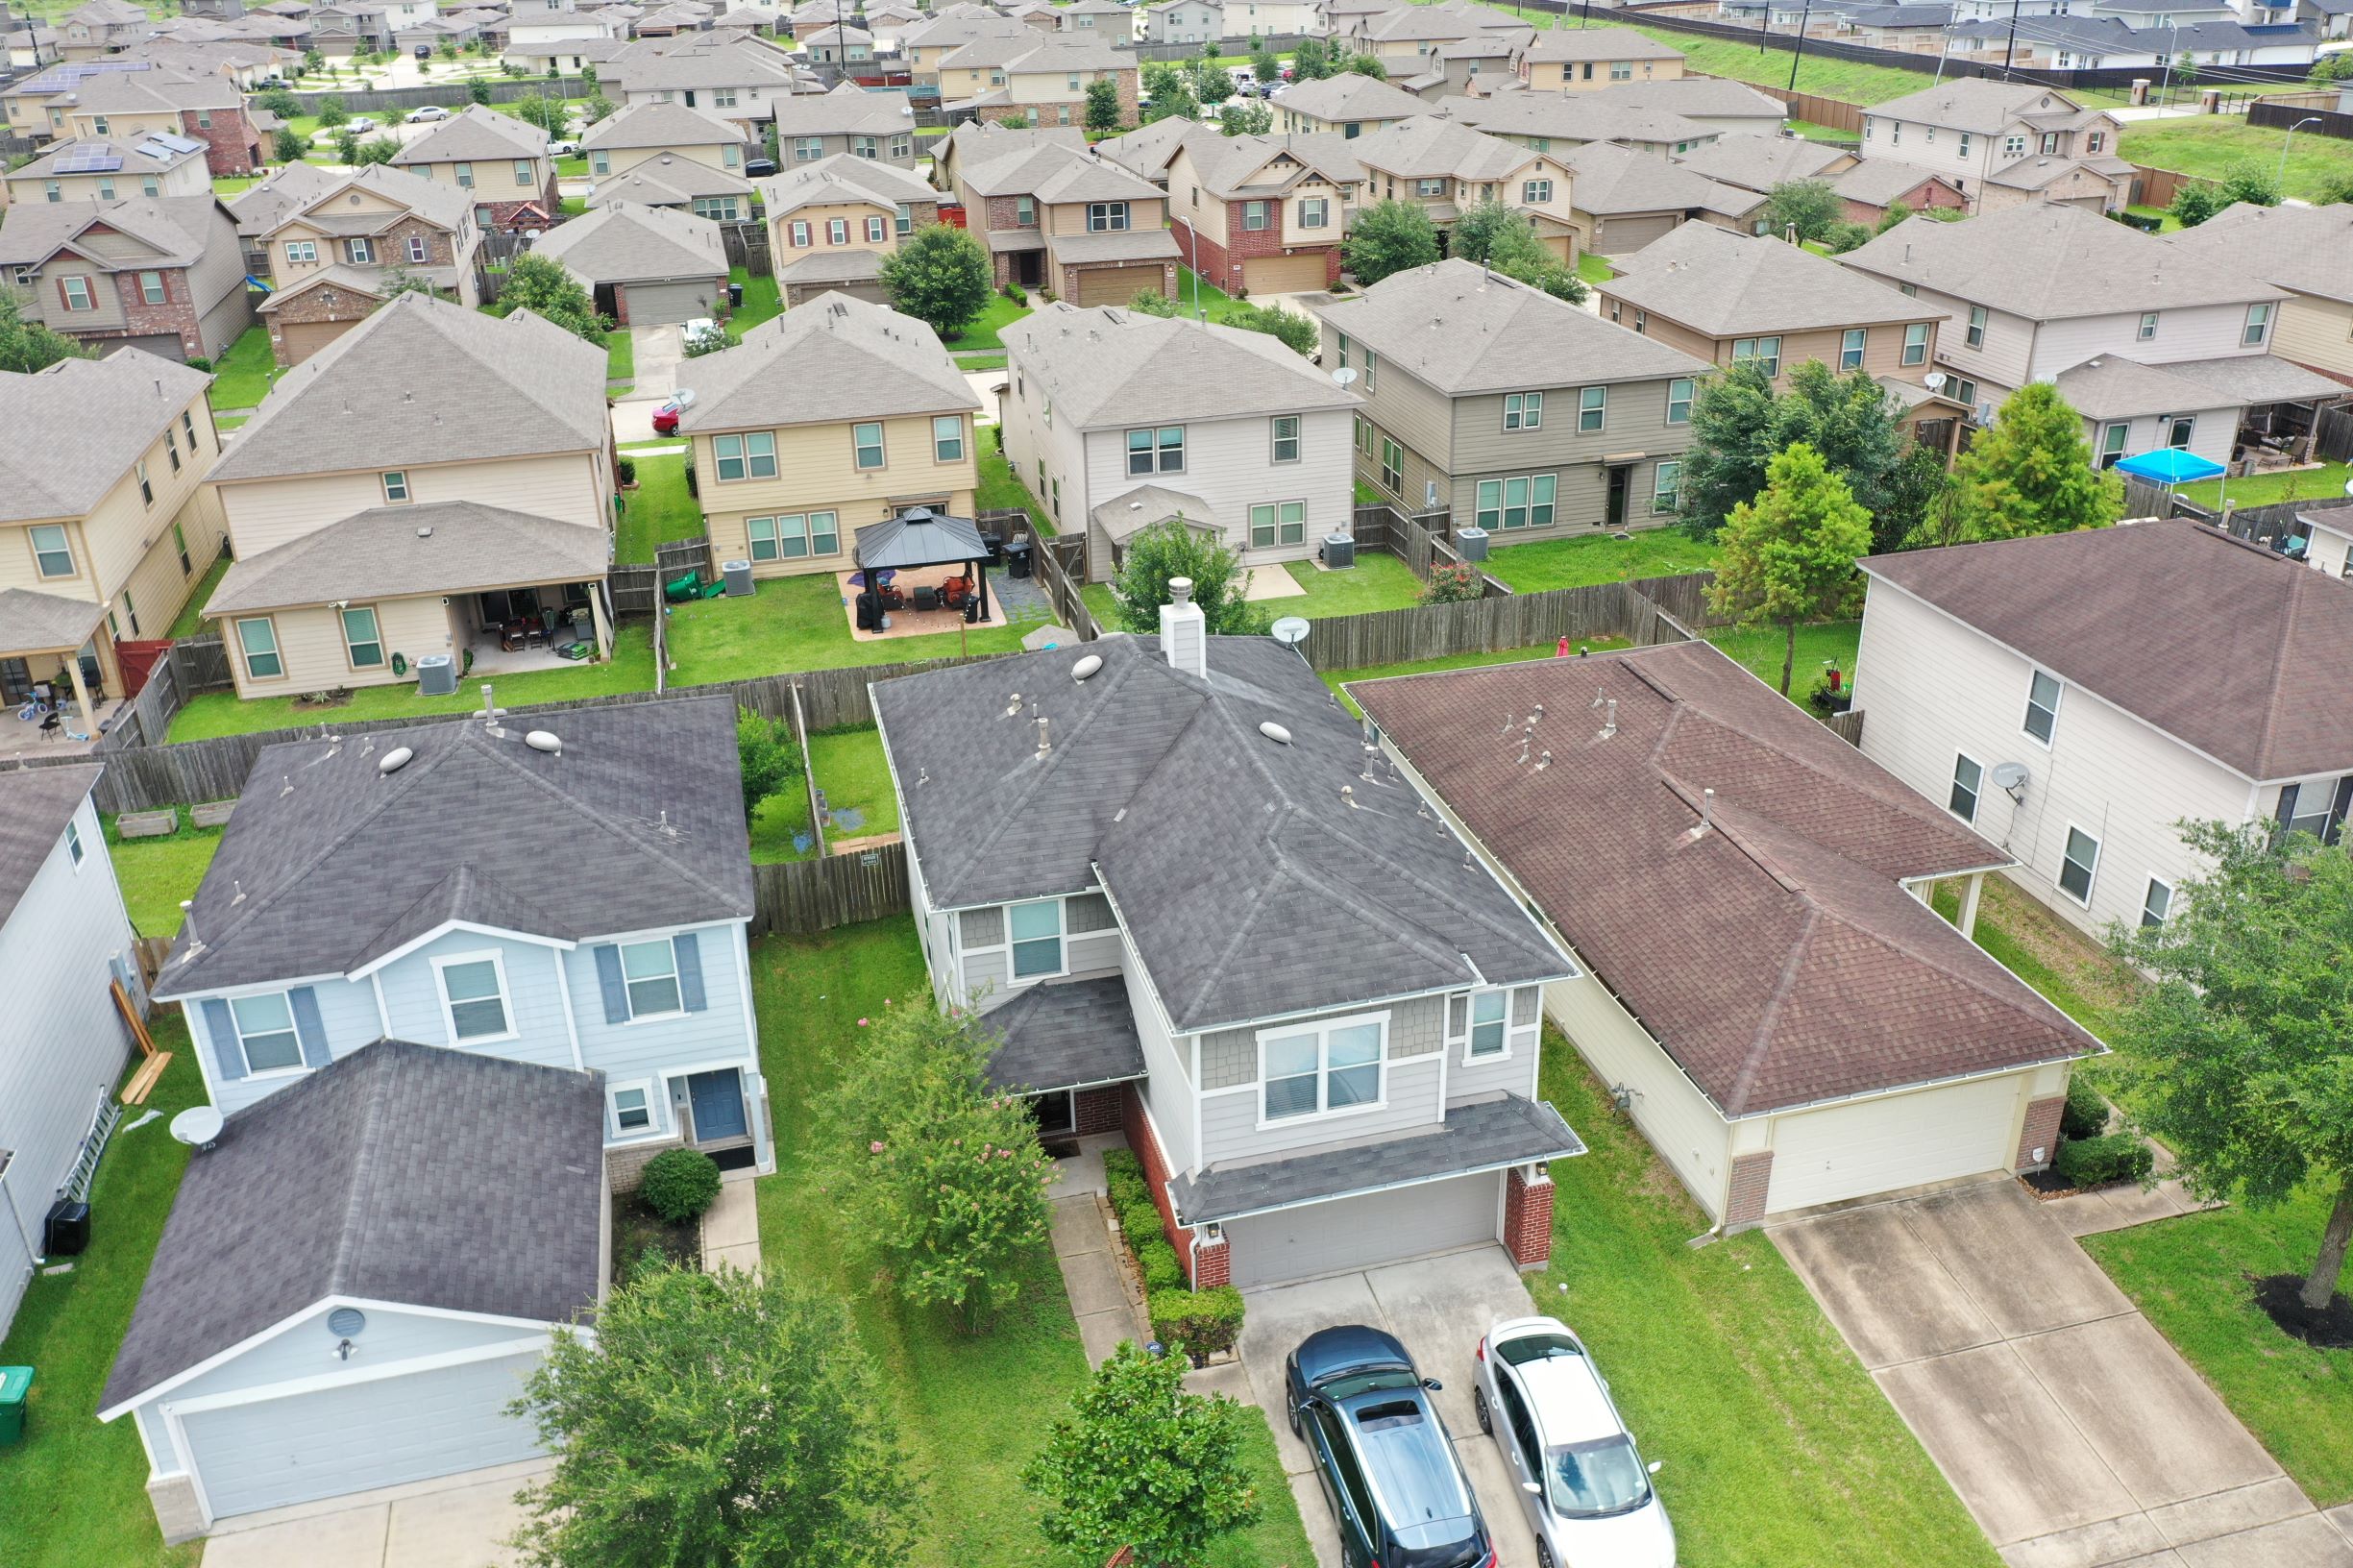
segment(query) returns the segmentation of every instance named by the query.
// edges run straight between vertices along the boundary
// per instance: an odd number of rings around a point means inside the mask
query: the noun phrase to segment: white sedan
[[[452,111],[443,106],[428,105],[411,111],[405,117],[405,123],[414,124],[427,123],[450,118]]]
[[[1568,1327],[1550,1317],[1497,1321],[1478,1344],[1474,1404],[1482,1430],[1496,1438],[1536,1539],[1538,1568],[1674,1568],[1677,1554],[1673,1529],[1651,1482],[1661,1464],[1643,1461],[1589,1353]]]

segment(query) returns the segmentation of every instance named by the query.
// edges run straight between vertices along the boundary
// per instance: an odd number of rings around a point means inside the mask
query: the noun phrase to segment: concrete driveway
[[[2353,1548],[2054,1218],[2014,1181],[1996,1180],[1775,1226],[1771,1236],[2013,1568],[2353,1568]]]
[[[674,325],[630,328],[634,366],[634,388],[630,401],[667,398],[676,387],[683,357],[681,328]]]
[[[1322,1328],[1360,1323],[1390,1332],[1405,1344],[1420,1371],[1445,1384],[1434,1398],[1484,1515],[1501,1568],[1533,1568],[1534,1542],[1495,1442],[1480,1432],[1473,1405],[1474,1347],[1496,1319],[1530,1315],[1535,1309],[1515,1266],[1500,1247],[1485,1246],[1365,1271],[1246,1292],[1247,1312],[1239,1348],[1252,1395],[1267,1416],[1320,1568],[1340,1568],[1337,1532],[1305,1444],[1289,1431],[1284,1386],[1284,1360],[1302,1339]]]
[[[520,1559],[503,1543],[526,1517],[512,1500],[518,1488],[551,1467],[553,1460],[542,1458],[241,1517],[204,1542],[202,1568],[508,1568]]]

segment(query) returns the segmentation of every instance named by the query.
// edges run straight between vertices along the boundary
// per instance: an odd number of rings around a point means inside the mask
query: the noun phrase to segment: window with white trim
[[[492,953],[433,961],[438,977],[451,1039],[457,1042],[509,1038],[512,1034],[502,962]]]
[[[1736,364],[1749,360],[1758,361],[1767,377],[1777,377],[1780,366],[1781,337],[1777,335],[1768,337],[1743,338],[1733,340],[1732,362]]]
[[[1839,370],[1846,371],[1860,368],[1864,362],[1867,348],[1868,331],[1862,328],[1850,328],[1843,331],[1839,363]]]
[[[674,943],[670,937],[650,941],[620,944],[619,952],[624,987],[631,1021],[684,1012]]]
[[[1124,201],[1090,203],[1087,208],[1087,233],[1126,232],[1130,226],[1130,204]]]
[[[65,838],[70,863],[77,867],[83,862],[86,852],[77,824],[70,820],[66,825]]]
[[[751,478],[774,478],[777,473],[773,431],[761,431],[735,435],[713,436],[714,468],[717,479],[723,483]]]
[[[2273,306],[2267,303],[2259,303],[2248,306],[2243,335],[2243,347],[2260,347],[2265,343],[2268,332]]]
[[[1965,822],[1975,823],[1980,801],[1984,769],[1977,761],[1965,754],[1957,754],[1951,788],[1949,796],[1949,809]]]
[[[1540,1026],[1540,995],[1538,987],[1527,986],[1509,989],[1487,989],[1448,997],[1448,1042],[1464,1064],[1506,1059],[1516,1052],[1534,1047]]]
[[[1928,324],[1924,322],[1906,324],[1900,363],[1908,368],[1924,364],[1927,356]]]
[[[1507,394],[1504,400],[1504,430],[1540,429],[1542,423],[1543,395],[1540,391],[1524,393]]]
[[[869,215],[865,221],[865,236],[868,243],[880,245],[889,238],[889,220],[879,215]]]
[[[2139,922],[2145,928],[2162,926],[2169,916],[2174,889],[2162,878],[2151,876],[2146,886]]]
[[[2152,341],[2157,334],[2160,317],[2160,312],[2151,311],[2143,313],[2140,318],[2136,335],[2139,341]]]
[[[1307,505],[1303,500],[1270,503],[1255,503],[1249,508],[1250,541],[1253,548],[1271,548],[1277,545],[1296,545],[1304,542]]]
[[[2060,889],[2080,904],[2089,907],[2100,850],[2099,841],[2071,824],[2067,831],[2066,847],[2058,881]]]
[[[794,248],[808,248],[811,243],[811,226],[806,220],[793,220],[789,226],[789,243]]]
[[[838,514],[830,510],[806,514],[751,517],[746,520],[751,558],[756,561],[803,558],[835,554],[840,549]]]
[[[2038,670],[2032,673],[2029,697],[2022,726],[2026,733],[2047,747],[2051,746],[2063,685],[2055,677]]]
[[[963,420],[961,415],[935,416],[932,422],[936,462],[961,462],[965,455],[965,443]]]
[[[1476,526],[1490,531],[1550,527],[1554,522],[1557,476],[1549,474],[1480,480],[1476,486]]]
[[[1130,429],[1126,432],[1127,471],[1130,476],[1143,476],[1155,473],[1180,473],[1185,471],[1185,427],[1176,427]]]
[[[1384,1102],[1386,1014],[1373,1017],[1333,1020],[1312,1028],[1263,1032],[1260,1038],[1262,1121],[1271,1122],[1374,1107]]]
[[[1047,899],[1009,906],[1007,913],[1011,945],[1012,975],[1016,980],[1055,975],[1065,972],[1063,909],[1061,899]]]
[[[613,1137],[624,1138],[654,1131],[655,1125],[650,1080],[610,1086],[608,1090],[609,1121]]]
[[[1532,207],[1548,205],[1553,198],[1554,183],[1550,180],[1528,180],[1523,184],[1523,205]]]
[[[422,263],[427,260],[429,252],[428,242],[423,235],[412,234],[406,237],[406,249],[407,258],[410,263]]]
[[[827,243],[831,246],[846,246],[849,241],[849,232],[847,220],[844,218],[827,219]]]
[[[28,533],[39,575],[43,577],[73,576],[76,573],[75,560],[66,527],[61,525],[39,525],[29,528]]]
[[[406,475],[402,471],[387,471],[379,476],[386,503],[402,503],[410,500],[410,490]]]
[[[860,470],[879,469],[885,466],[885,456],[882,426],[878,421],[852,424],[854,466]]]
[[[343,609],[339,617],[349,663],[355,669],[373,669],[384,665],[384,650],[377,610],[372,606],[355,606]]]
[[[1271,461],[1278,463],[1287,463],[1299,461],[1302,450],[1302,417],[1297,415],[1275,416],[1271,422],[1272,447]]]
[[[250,1075],[300,1070],[304,1064],[288,993],[281,992],[231,999],[229,1008],[238,1045]]]
[[[268,679],[282,678],[284,672],[275,634],[274,623],[266,616],[236,621],[235,627],[247,674],[250,679]]]
[[[1578,429],[1581,433],[1592,433],[1604,431],[1605,425],[1606,402],[1606,386],[1592,386],[1580,389],[1579,397]]]
[[[1656,463],[1654,470],[1654,494],[1652,507],[1654,514],[1672,514],[1679,509],[1679,472],[1681,465],[1680,460],[1667,459]]]
[[[1385,436],[1380,440],[1380,481],[1383,487],[1394,494],[1399,493],[1402,485],[1402,472],[1403,451],[1399,444]]]
[[[1677,379],[1670,381],[1667,408],[1666,422],[1671,425],[1689,423],[1696,383],[1693,379]]]

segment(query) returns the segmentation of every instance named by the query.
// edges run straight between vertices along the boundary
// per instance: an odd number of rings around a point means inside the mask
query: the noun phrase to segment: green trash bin
[[[29,1366],[0,1366],[0,1448],[19,1442],[23,1433],[27,1400],[36,1370]]]

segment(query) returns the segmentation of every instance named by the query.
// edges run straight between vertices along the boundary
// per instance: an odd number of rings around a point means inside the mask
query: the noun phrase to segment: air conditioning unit
[[[451,656],[447,654],[423,655],[417,662],[418,693],[420,697],[443,697],[454,695],[457,685],[456,669]]]

